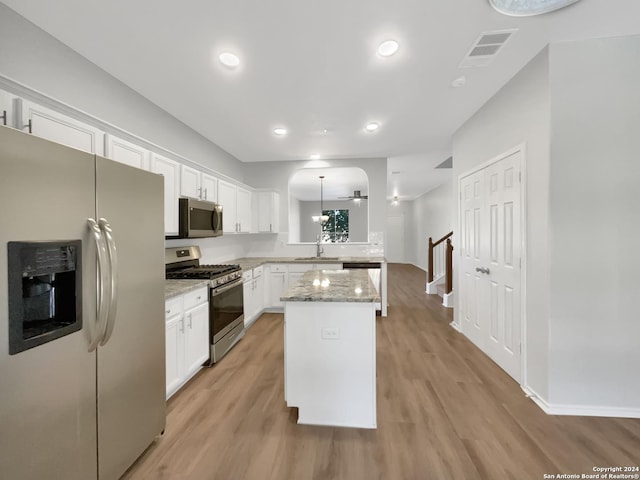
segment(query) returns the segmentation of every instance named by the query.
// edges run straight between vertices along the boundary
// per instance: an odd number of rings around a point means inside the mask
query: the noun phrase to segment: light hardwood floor
[[[127,479],[218,480],[303,480],[542,479],[544,474],[592,474],[594,466],[640,466],[640,420],[624,419],[548,416],[526,397],[518,385],[472,344],[449,326],[453,312],[441,306],[439,297],[424,294],[425,273],[413,266],[393,264],[389,266],[389,317],[377,319],[378,430],[367,430],[296,425],[296,410],[286,408],[283,395],[283,315],[266,313],[249,329],[244,339],[215,367],[204,370],[169,401],[166,434],[153,444],[123,478]]]

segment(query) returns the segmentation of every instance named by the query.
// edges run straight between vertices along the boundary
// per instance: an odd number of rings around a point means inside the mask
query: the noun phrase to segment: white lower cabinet
[[[243,275],[244,282],[243,286],[244,302],[244,323],[245,327],[250,326],[260,315],[264,308],[264,290],[263,267],[261,266],[253,269],[253,270],[244,272]]]
[[[267,307],[272,308],[283,308],[283,303],[280,299],[281,295],[288,287],[288,274],[286,265],[276,264],[271,264],[269,268],[269,290]]]
[[[209,322],[208,287],[204,287],[182,295],[174,297],[166,301],[166,395],[168,399],[195,374],[209,358]]]

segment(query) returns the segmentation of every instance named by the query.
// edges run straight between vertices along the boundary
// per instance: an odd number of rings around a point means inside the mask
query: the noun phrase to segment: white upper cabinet
[[[164,176],[164,202],[165,224],[165,235],[169,236],[174,235],[178,235],[178,206],[179,190],[180,164],[172,160],[152,152],[151,159],[151,171]]]
[[[223,233],[249,233],[251,230],[251,201],[252,195],[250,191],[223,180],[219,180],[218,185],[218,203],[223,207]]]
[[[251,201],[252,195],[250,191],[237,186],[236,196],[237,202],[237,207],[236,211],[238,226],[238,232],[245,233],[251,232]]]
[[[13,102],[14,96],[7,92],[0,90],[0,124],[5,126],[14,127]]]
[[[257,233],[279,233],[279,194],[276,192],[258,192],[253,194],[257,197],[257,208],[253,210],[257,212],[257,223]]]
[[[237,233],[236,199],[236,192],[237,188],[235,185],[220,179],[218,185],[218,203],[222,206],[223,212],[223,233]]]
[[[149,162],[150,152],[147,150],[137,145],[109,134],[105,134],[105,157],[130,166],[145,170],[149,170]]]
[[[217,202],[218,200],[218,180],[217,178],[205,173],[201,173],[201,199],[206,201]]]
[[[217,187],[218,179],[210,175],[188,166],[182,164],[181,169],[180,192],[181,196],[214,202],[217,202]]]
[[[19,99],[17,111],[18,115],[17,128],[49,140],[80,150],[100,155],[104,154],[104,147],[103,132],[96,128],[70,117],[24,99]]]
[[[201,183],[201,173],[195,169],[185,165],[181,165],[180,196],[200,199]]]

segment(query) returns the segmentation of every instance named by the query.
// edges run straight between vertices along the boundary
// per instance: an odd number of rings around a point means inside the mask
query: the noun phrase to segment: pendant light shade
[[[329,220],[329,216],[323,214],[324,209],[323,208],[323,181],[325,177],[323,176],[319,176],[321,184],[320,189],[320,215],[313,215],[312,218],[313,222],[322,224],[323,225]]]
[[[580,0],[489,0],[489,2],[495,10],[505,15],[512,16],[530,16],[548,13],[575,3]]]

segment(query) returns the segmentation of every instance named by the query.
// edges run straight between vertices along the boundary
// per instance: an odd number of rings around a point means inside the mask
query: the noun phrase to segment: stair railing
[[[427,279],[429,283],[444,275],[445,277],[445,293],[449,294],[452,290],[453,248],[451,241],[452,231],[445,235],[434,243],[431,236],[428,241],[428,274]]]

